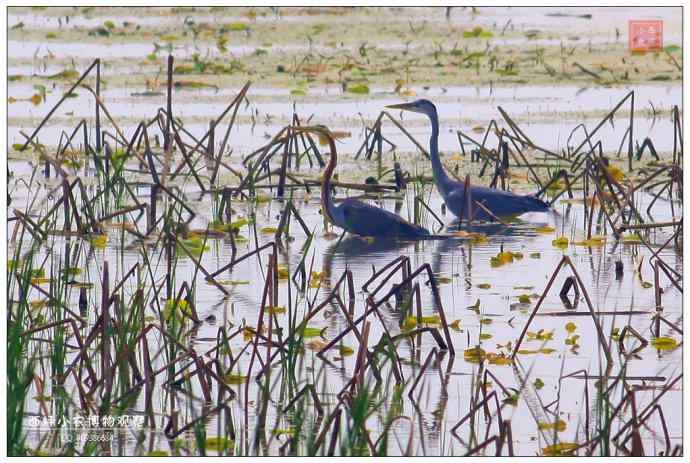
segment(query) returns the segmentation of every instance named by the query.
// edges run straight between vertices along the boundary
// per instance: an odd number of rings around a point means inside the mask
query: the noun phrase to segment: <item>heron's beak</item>
[[[406,111],[418,112],[417,108],[415,107],[413,103],[400,103],[402,104],[387,105],[386,108],[394,109],[398,109]]]

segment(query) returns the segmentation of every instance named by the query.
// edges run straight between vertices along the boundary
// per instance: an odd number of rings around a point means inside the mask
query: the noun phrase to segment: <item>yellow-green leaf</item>
[[[678,342],[674,338],[668,337],[661,337],[657,338],[652,338],[651,343],[656,349],[666,351],[675,349],[678,345]]]

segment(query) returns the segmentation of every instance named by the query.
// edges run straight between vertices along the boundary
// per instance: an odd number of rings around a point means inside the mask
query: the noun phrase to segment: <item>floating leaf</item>
[[[210,247],[208,245],[204,245],[205,238],[198,234],[194,233],[190,233],[186,239],[181,239],[179,240],[181,244],[186,250],[188,252],[196,256],[200,256],[205,251],[210,250]],[[186,251],[179,249],[180,255],[186,255]]]
[[[264,310],[270,314],[281,314],[286,312],[286,308],[282,306],[267,306]]]
[[[489,283],[482,283],[477,285],[477,287],[481,289],[487,289],[491,288],[491,284]]]
[[[199,89],[212,88],[218,91],[218,86],[212,84],[208,84],[203,82],[186,80],[181,80],[173,82],[176,89]]]
[[[555,349],[549,348],[543,348],[539,349],[533,350],[528,349],[524,349],[518,350],[517,354],[525,355],[540,354],[547,354],[547,355],[552,353],[555,352]]]
[[[535,232],[540,233],[545,233],[543,234],[555,232],[555,228],[550,226],[545,226],[538,227],[534,229]]]
[[[480,299],[477,299],[477,300],[474,305],[466,307],[467,309],[475,311],[477,313],[479,313],[480,303]]]
[[[486,53],[482,51],[478,51],[480,52],[473,52],[466,55],[462,60],[464,62],[472,60],[478,60],[483,57],[486,56]]]
[[[486,358],[486,352],[478,346],[473,348],[469,348],[464,351],[464,357],[465,361],[472,363],[479,363]]]
[[[300,331],[303,337],[307,338],[312,337],[321,336],[322,334],[326,329],[327,328],[321,328],[306,326]]]
[[[246,218],[241,218],[228,224],[228,227],[234,230],[239,230],[242,226],[249,225],[251,222]]]
[[[505,77],[512,76],[518,76],[519,74],[519,70],[514,68],[508,68],[504,69],[496,69],[496,73],[500,75]]]
[[[653,346],[659,350],[665,351],[669,351],[674,349],[678,346],[678,342],[674,338],[668,337],[658,337],[651,340],[652,347]]]
[[[234,385],[238,385],[246,383],[248,380],[248,376],[246,376],[239,374],[228,374],[224,376],[224,379],[227,384]]]
[[[165,305],[163,313],[165,319],[170,320],[174,317],[177,319],[183,319],[184,315],[191,317],[192,313],[191,307],[186,299],[169,299],[165,301]]]
[[[512,365],[512,359],[508,356],[503,353],[495,354],[497,353],[487,353],[487,359],[490,364],[497,365]]]
[[[533,332],[527,331],[527,336],[528,340],[533,340],[546,341],[551,340],[553,339],[554,331],[548,331],[548,332],[542,329],[535,333]]]
[[[606,240],[606,236],[598,236],[594,235],[587,239],[580,241],[575,241],[571,244],[576,245],[591,247],[596,247],[605,245]]]
[[[417,319],[415,316],[409,315],[411,316],[406,317],[403,323],[402,328],[404,331],[408,331],[414,329],[417,325]]]
[[[310,275],[310,279],[309,286],[311,288],[319,288],[324,280],[328,275],[325,271],[320,272],[316,271],[312,271]]]
[[[468,232],[464,230],[459,231],[454,233],[455,236],[463,238],[469,238],[470,242],[475,243],[482,243],[488,241],[487,235],[482,233],[476,232]]]
[[[533,384],[536,389],[539,390],[543,388],[545,384],[541,378],[536,378]]]
[[[500,251],[495,257],[491,257],[490,262],[491,267],[499,267],[508,263],[512,263],[517,254],[521,259],[523,257],[522,253],[514,253],[510,251]]]
[[[60,273],[65,276],[76,276],[80,274],[81,274],[81,268],[77,267],[71,267],[67,268],[61,269]]]
[[[347,87],[347,92],[355,94],[369,94],[370,91],[368,86],[365,84],[355,84]]]
[[[68,283],[75,288],[84,288],[89,289],[93,287],[94,285],[93,283],[83,282],[79,282],[73,281]]]
[[[422,316],[420,320],[421,320],[421,323],[437,325],[441,323],[441,320],[439,315],[433,315],[431,316]]]
[[[563,420],[559,419],[553,423],[539,422],[538,425],[539,430],[555,430],[558,432],[563,432],[567,427],[567,423]]]
[[[579,335],[575,334],[574,333],[571,337],[567,338],[564,342],[566,345],[570,345],[574,347],[572,348],[576,348],[580,346],[577,344],[577,340],[581,337]]]
[[[249,342],[250,341],[254,338],[255,334],[255,330],[251,327],[246,326],[243,330],[243,338],[245,342]]]
[[[493,37],[493,33],[491,31],[485,30],[481,27],[477,26],[472,29],[473,30],[467,31],[463,31],[463,38],[489,38]]]
[[[302,88],[295,88],[290,91],[290,94],[293,96],[306,96],[307,92],[306,89]]]
[[[244,285],[250,284],[250,280],[217,280],[217,283],[221,285],[227,286]]]
[[[104,249],[106,246],[108,239],[108,235],[102,234],[93,234],[88,237],[89,241],[94,248],[99,249]]]
[[[342,345],[338,347],[339,352],[343,357],[350,356],[354,354],[354,349],[348,346]]]
[[[58,73],[47,76],[45,77],[48,79],[53,80],[70,79],[74,79],[79,77],[79,72],[73,69],[68,69],[62,71]]]
[[[260,230],[260,232],[266,234],[274,234],[276,233],[278,229],[274,227],[265,227]]]
[[[169,455],[170,454],[166,451],[162,450],[153,450],[146,453],[147,458],[148,457],[168,457]]]
[[[518,301],[523,304],[528,304],[532,301],[530,301],[530,296],[526,294],[522,294],[518,296]]]
[[[277,269],[278,279],[281,280],[285,280],[289,278],[289,269],[285,266],[279,266]]]
[[[564,456],[571,455],[580,445],[576,443],[570,443],[562,442],[546,446],[542,451],[544,456]]]
[[[205,449],[213,451],[220,452],[230,449],[234,447],[234,441],[231,440],[225,437],[219,437],[215,436],[206,438],[205,443]]]
[[[457,319],[456,320],[449,324],[448,326],[451,328],[456,331],[460,331],[460,321],[461,320]]]
[[[488,340],[492,338],[493,336],[492,334],[486,333],[482,333],[479,335],[479,339],[482,340]]]
[[[245,31],[249,28],[247,24],[240,22],[234,22],[232,23],[226,24],[223,26],[226,30],[231,31],[239,32],[240,31]]]
[[[562,249],[567,247],[569,243],[569,239],[564,236],[562,236],[552,241],[552,245],[558,248]]]
[[[630,234],[624,235],[622,238],[622,242],[626,244],[642,243],[642,237],[637,233],[632,233]]]
[[[575,323],[571,322],[568,322],[565,326],[566,331],[571,334],[576,331],[577,327]]]
[[[36,269],[32,269],[30,272],[31,277],[34,278],[38,278],[45,277],[45,269],[41,267],[41,268]]]
[[[622,169],[617,166],[613,165],[610,165],[606,167],[606,169],[607,173],[613,178],[617,181],[620,182],[624,180],[625,178],[625,174]]]
[[[519,393],[515,393],[503,399],[503,403],[509,405],[513,406],[517,406],[518,404],[519,397]]]

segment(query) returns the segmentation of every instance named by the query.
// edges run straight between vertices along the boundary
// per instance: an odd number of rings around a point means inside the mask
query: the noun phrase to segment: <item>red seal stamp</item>
[[[635,52],[661,50],[663,47],[663,20],[629,20],[629,50]]]

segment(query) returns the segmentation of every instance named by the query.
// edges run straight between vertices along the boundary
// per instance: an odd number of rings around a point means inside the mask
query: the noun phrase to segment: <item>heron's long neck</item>
[[[324,172],[321,193],[321,200],[324,212],[331,223],[335,223],[334,217],[335,215],[335,209],[332,194],[331,181],[337,162],[337,154],[334,140],[329,137],[330,151],[330,158],[327,166]]]
[[[438,148],[439,128],[439,123],[437,114],[433,113],[430,117],[432,130],[430,141],[430,155],[432,164],[433,176],[437,187],[442,195],[444,197],[447,193],[447,188],[449,183],[449,179],[445,171],[441,162]]]

